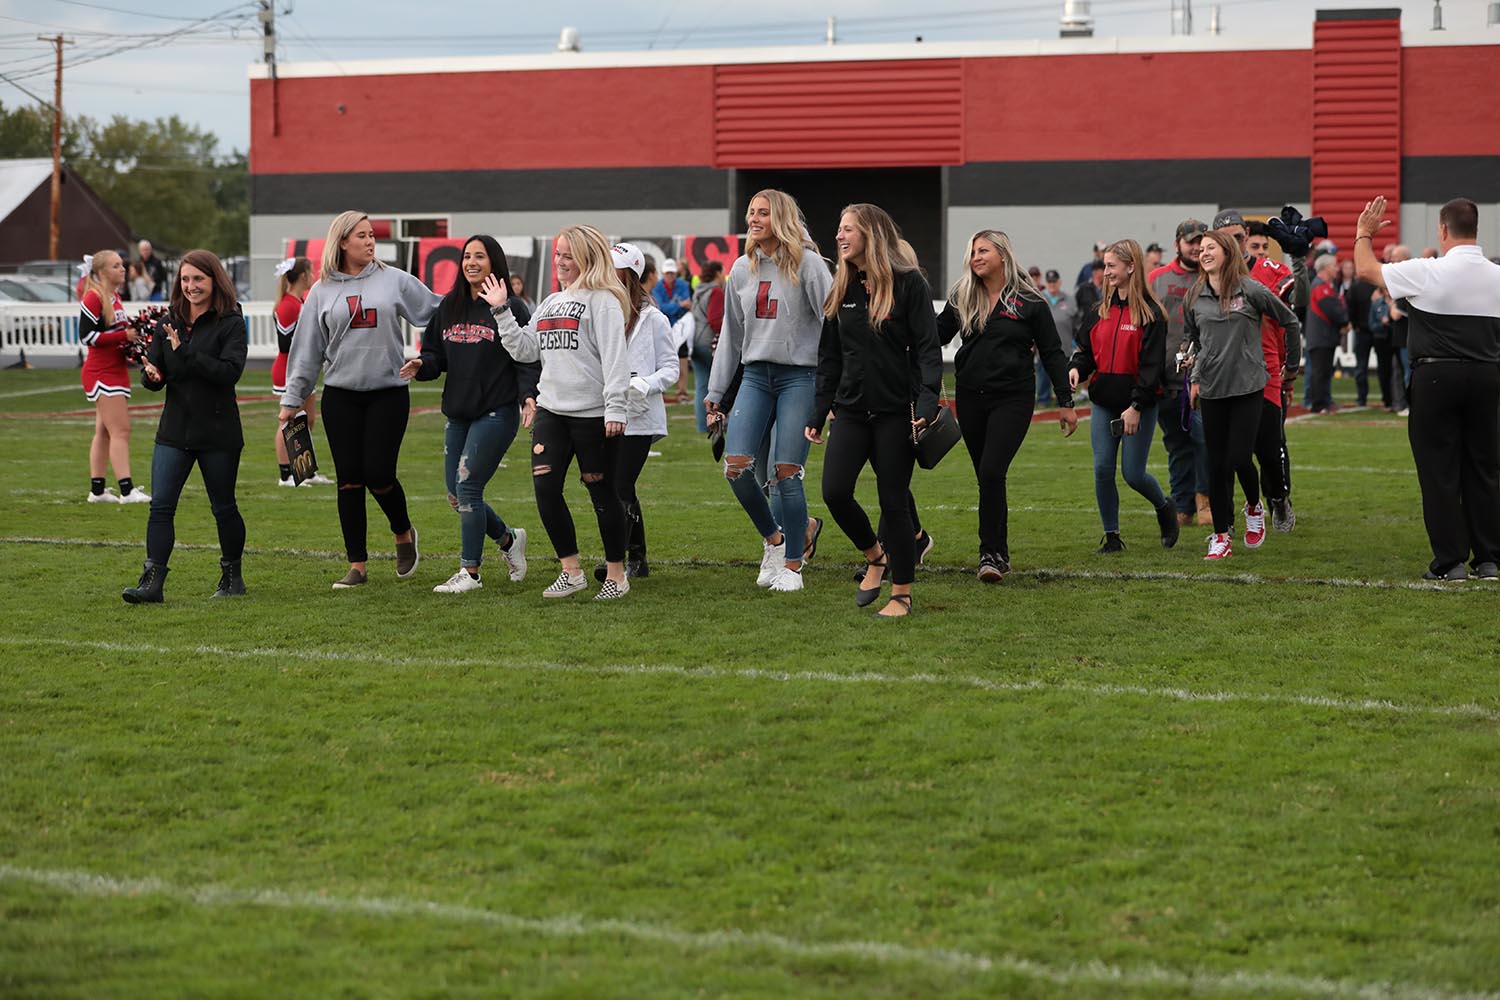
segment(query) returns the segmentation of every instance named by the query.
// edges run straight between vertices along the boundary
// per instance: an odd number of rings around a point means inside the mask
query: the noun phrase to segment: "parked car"
[[[66,303],[73,300],[69,285],[62,281],[37,276],[31,274],[20,273],[12,275],[0,275],[0,282],[12,293],[12,297],[21,301],[33,301],[55,303]]]
[[[80,261],[35,260],[21,264],[16,269],[17,274],[42,278],[60,282],[68,287],[76,279]]]

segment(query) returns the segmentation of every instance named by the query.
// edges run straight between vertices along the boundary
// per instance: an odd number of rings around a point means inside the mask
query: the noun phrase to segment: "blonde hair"
[[[324,244],[320,260],[319,278],[326,279],[343,269],[343,252],[340,244],[351,235],[361,222],[369,219],[366,213],[352,210],[341,213],[332,220]],[[374,262],[380,269],[386,266],[377,257]]]
[[[101,302],[101,319],[106,328],[114,323],[115,315],[113,306],[114,290],[107,288],[100,275],[104,268],[114,261],[122,259],[118,252],[108,249],[97,251],[92,257],[89,274],[86,278],[84,291],[93,290],[99,295]]]
[[[869,296],[868,316],[871,326],[876,329],[889,318],[894,304],[894,274],[917,270],[915,259],[901,248],[902,237],[896,224],[882,208],[866,203],[856,203],[845,207],[840,215],[853,215],[856,227],[864,237],[864,280]],[[858,279],[855,269],[846,258],[841,257],[823,310],[826,318],[834,318],[851,284]]]
[[[568,290],[600,290],[611,292],[619,302],[624,318],[632,315],[632,307],[629,295],[614,266],[610,242],[599,230],[587,225],[567,226],[559,232],[558,239],[566,240],[571,254],[580,271],[578,278]]]
[[[1165,312],[1146,279],[1146,273],[1143,260],[1144,254],[1138,242],[1132,239],[1124,239],[1111,244],[1105,251],[1106,256],[1112,254],[1128,265],[1134,265],[1134,269],[1129,276],[1126,287],[1127,304],[1132,324],[1143,326],[1159,316],[1165,317]],[[1102,319],[1107,317],[1111,306],[1111,300],[1116,290],[1105,271],[1105,284],[1098,309],[1098,316]]]
[[[1222,230],[1210,230],[1204,234],[1204,239],[1213,239],[1224,258],[1218,272],[1217,293],[1222,309],[1228,311],[1230,301],[1248,278],[1248,268],[1237,240],[1230,234]],[[1200,265],[1199,274],[1186,300],[1189,304],[1198,296],[1209,281],[1209,272]]]
[[[999,299],[1024,298],[1040,300],[1040,295],[1027,273],[1021,269],[1008,236],[1002,231],[990,229],[976,232],[969,239],[966,250],[964,271],[950,288],[948,301],[959,315],[961,335],[966,338],[982,331],[990,310],[988,294],[983,282],[974,274],[970,265],[976,243],[982,239],[998,249],[1004,279]]]
[[[764,257],[773,261],[785,276],[795,284],[800,280],[799,275],[803,254],[808,250],[819,255],[818,246],[808,232],[803,213],[795,199],[780,190],[764,189],[752,196],[746,211],[747,224],[749,217],[749,207],[756,198],[765,198],[769,203],[771,237],[777,244],[774,254],[767,254],[755,238],[747,238],[744,254],[754,275],[757,271],[760,259]]]

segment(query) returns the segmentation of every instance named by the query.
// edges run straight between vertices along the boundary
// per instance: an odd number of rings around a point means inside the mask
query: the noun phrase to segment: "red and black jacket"
[[[1080,380],[1089,379],[1089,398],[1109,410],[1122,411],[1133,403],[1142,408],[1155,405],[1162,392],[1167,324],[1165,315],[1155,303],[1147,304],[1149,321],[1139,326],[1133,322],[1128,305],[1116,295],[1112,297],[1107,315],[1093,324],[1092,329],[1082,329],[1069,367],[1078,369]]]

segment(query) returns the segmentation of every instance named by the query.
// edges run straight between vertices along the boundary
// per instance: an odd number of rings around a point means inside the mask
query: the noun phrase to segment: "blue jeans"
[[[694,382],[693,392],[694,396],[694,410],[698,434],[706,434],[708,430],[706,419],[705,398],[709,383],[713,358],[713,353],[706,344],[699,344],[695,335],[694,341],[690,346],[690,358],[692,366]]]
[[[1209,484],[1208,456],[1204,441],[1201,412],[1189,409],[1188,428],[1184,430],[1181,407],[1185,396],[1180,392],[1162,397],[1158,404],[1158,421],[1162,430],[1162,439],[1168,455],[1168,465],[1171,496],[1178,513],[1193,515],[1196,511],[1196,494],[1208,494]]]
[[[1119,496],[1116,477],[1117,454],[1126,483],[1151,503],[1154,510],[1161,508],[1166,502],[1158,483],[1145,469],[1155,429],[1157,416],[1155,407],[1140,411],[1140,423],[1136,435],[1115,438],[1110,431],[1109,422],[1120,417],[1120,412],[1110,410],[1093,400],[1090,431],[1094,460],[1095,494],[1103,528],[1106,533],[1119,531]]]
[[[199,467],[217,526],[222,561],[235,561],[242,557],[246,534],[245,525],[236,505],[235,490],[241,451],[212,450],[190,451],[157,442],[154,447],[151,468],[152,497],[146,532],[146,553],[149,560],[159,566],[167,566],[175,543],[174,518],[181,492],[195,462]]]
[[[1036,381],[1036,402],[1038,406],[1050,406],[1053,402],[1053,388],[1050,377],[1046,371],[1039,357],[1034,362]]]
[[[745,365],[742,383],[729,418],[726,436],[726,475],[736,496],[764,539],[784,531],[787,561],[801,560],[807,520],[807,506],[802,475],[810,446],[803,432],[812,414],[816,388],[816,368],[757,362]],[[779,498],[782,522],[779,526],[767,498],[754,474],[754,465],[768,432],[772,432],[769,457],[760,463],[765,467],[769,491]],[[736,457],[751,458],[751,467],[731,478],[728,472],[728,461]],[[779,465],[797,466],[796,474],[785,478],[775,478],[775,468]]]
[[[445,484],[460,519],[461,549],[461,567],[478,568],[482,562],[485,536],[502,541],[509,529],[484,499],[483,492],[515,436],[519,425],[519,410],[511,404],[469,421],[449,419],[445,430],[444,461]]]

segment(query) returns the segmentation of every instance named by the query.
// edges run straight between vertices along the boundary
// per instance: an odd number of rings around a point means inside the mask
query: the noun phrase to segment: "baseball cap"
[[[1180,222],[1175,231],[1175,239],[1180,241],[1185,239],[1191,241],[1200,237],[1208,230],[1208,226],[1193,217]]]
[[[1041,275],[1042,273],[1039,267],[1035,266],[1031,266],[1028,270],[1028,274],[1035,277]]]
[[[1336,254],[1339,248],[1335,242],[1330,239],[1324,239],[1317,244],[1315,248],[1319,253],[1331,253]]]
[[[634,272],[638,278],[643,275],[645,264],[644,255],[635,245],[626,243],[612,245],[611,252],[613,266],[617,269],[628,269]]]
[[[663,261],[661,268],[662,274],[671,273],[677,273],[678,269],[677,263],[674,259],[668,258]]]
[[[1045,272],[1044,280],[1048,282],[1060,281],[1060,275],[1058,271],[1054,269],[1050,269]]]
[[[1093,250],[1096,252],[1103,252],[1108,249],[1110,244],[1106,242],[1098,241],[1093,244]]]
[[[1214,229],[1222,229],[1234,225],[1244,226],[1244,219],[1239,211],[1232,209],[1225,209],[1217,213],[1214,217],[1212,227]]]
[[[1163,248],[1159,243],[1153,242],[1146,247],[1146,252],[1163,252]]]

